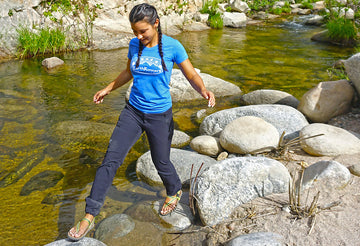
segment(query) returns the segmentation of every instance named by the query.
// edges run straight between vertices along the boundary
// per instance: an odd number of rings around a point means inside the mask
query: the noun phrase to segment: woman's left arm
[[[181,62],[178,66],[186,78],[194,89],[201,95],[206,99],[208,100],[208,106],[214,107],[215,105],[215,98],[214,94],[210,91],[207,90],[202,79],[201,78],[194,68],[189,59],[184,60],[186,61]]]

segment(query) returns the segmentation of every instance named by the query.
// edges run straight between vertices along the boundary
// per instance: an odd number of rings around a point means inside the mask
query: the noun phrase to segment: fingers
[[[211,91],[207,91],[206,94],[205,98],[208,99],[208,107],[214,107],[216,103],[215,97],[214,95]]]
[[[103,102],[104,98],[108,93],[103,90],[98,91],[94,96],[93,99],[94,103],[98,104]]]

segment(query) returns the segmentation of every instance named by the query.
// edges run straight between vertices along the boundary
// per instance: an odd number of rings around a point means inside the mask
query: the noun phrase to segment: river
[[[43,57],[25,60],[15,60],[0,64],[0,195],[2,199],[0,206],[1,227],[0,236],[0,245],[43,245],[65,237],[67,231],[77,219],[83,215],[84,199],[88,193],[97,168],[106,149],[108,136],[92,141],[65,140],[56,134],[54,127],[63,122],[93,122],[114,125],[121,110],[124,106],[127,86],[110,94],[100,106],[92,103],[93,94],[113,80],[126,65],[127,48],[117,50],[67,53],[57,56],[65,61],[65,65],[48,72],[40,65]],[[194,66],[204,72],[238,85],[244,93],[259,89],[274,89],[286,91],[299,99],[308,90],[320,82],[330,80],[327,71],[338,59],[346,59],[356,52],[353,48],[344,48],[311,41],[310,37],[323,29],[316,27],[302,26],[298,21],[283,21],[264,25],[254,25],[239,29],[224,28],[223,30],[213,30],[183,33],[175,37],[184,45]],[[134,171],[136,159],[147,149],[140,146],[132,150],[119,170],[113,182],[114,187],[106,201],[101,218],[108,216],[112,213],[120,213],[140,201],[156,198],[157,190],[144,184],[138,180]],[[191,115],[205,106],[198,103],[174,104],[174,116],[176,128],[193,136],[197,135],[197,125],[191,121]],[[228,98],[220,98],[214,111],[239,105]],[[34,186],[29,186],[34,179],[39,180]],[[45,179],[41,174],[47,174]]]

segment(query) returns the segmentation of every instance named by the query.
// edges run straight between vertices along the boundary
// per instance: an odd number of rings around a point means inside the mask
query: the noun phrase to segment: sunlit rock
[[[190,147],[194,150],[201,154],[207,155],[210,156],[215,156],[219,154],[223,149],[220,144],[220,139],[212,136],[205,135],[201,135],[194,138],[190,143]]]
[[[276,104],[287,105],[292,107],[297,108],[298,104],[299,104],[299,100],[290,94],[282,91],[277,90],[273,90],[263,89],[261,90],[256,90],[246,94],[242,95],[241,100],[242,103],[246,105],[270,104]]]

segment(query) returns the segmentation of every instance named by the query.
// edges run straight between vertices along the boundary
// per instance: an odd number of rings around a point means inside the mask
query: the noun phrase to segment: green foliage
[[[290,13],[291,11],[290,3],[286,1],[283,7],[279,8],[275,8],[271,9],[271,11],[270,12],[277,15],[281,15],[283,13]]]
[[[272,8],[272,7],[276,1],[277,0],[257,0],[249,1],[250,0],[246,1],[250,9],[254,11],[265,11]]]
[[[8,12],[8,16],[11,16],[9,17],[13,16],[13,10],[11,8]]]
[[[26,57],[30,57],[35,56],[39,54],[54,53],[66,50],[66,37],[63,31],[59,29],[51,29],[47,28],[36,31],[33,31],[29,29],[24,27],[19,27],[21,28],[17,29],[19,45],[18,46],[18,54],[20,58]]]
[[[328,30],[328,36],[331,38],[335,40],[351,40],[356,38],[357,32],[356,28],[352,20],[347,19],[343,17],[337,17],[339,18],[329,20],[326,25],[326,26]]]
[[[209,14],[208,22],[209,22],[210,27],[218,29],[221,29],[223,26],[223,21],[221,17],[221,15],[218,11],[218,4],[222,1],[218,0],[209,0],[211,1],[206,1],[200,11],[200,13],[205,14],[205,13]]]
[[[327,70],[328,76],[329,74],[330,79],[335,80],[339,80],[344,79],[349,80],[349,78],[346,73],[345,69],[343,67],[341,68],[328,68]]]
[[[312,6],[313,1],[309,0],[303,0],[301,3],[301,8],[309,9],[313,9],[313,4]]]
[[[220,13],[217,13],[217,14],[209,16],[209,19],[208,19],[210,27],[215,29],[219,29],[223,28],[223,21]]]

